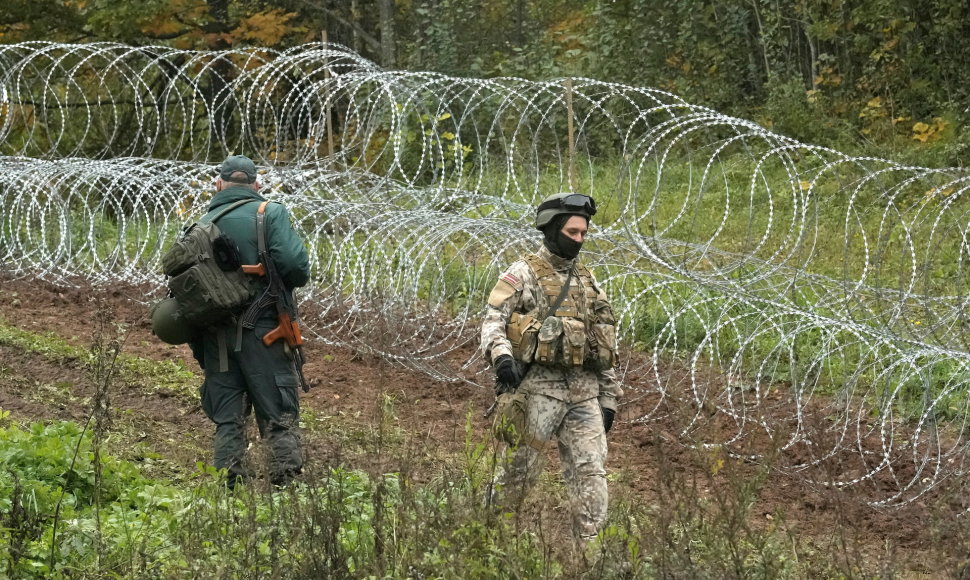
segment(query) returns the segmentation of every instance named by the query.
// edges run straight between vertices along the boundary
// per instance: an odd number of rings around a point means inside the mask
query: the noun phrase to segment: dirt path
[[[692,487],[700,497],[720,502],[719,489],[767,478],[754,495],[749,527],[779,525],[821,551],[838,542],[846,553],[858,552],[866,560],[909,571],[916,577],[947,577],[940,572],[959,561],[967,527],[952,516],[964,500],[936,493],[902,508],[878,510],[865,506],[865,485],[840,492],[809,484],[810,477],[761,472],[758,466],[690,448],[678,441],[680,426],[673,411],[665,419],[647,425],[628,422],[639,414],[632,408],[621,409],[621,422],[610,435],[610,466],[617,493],[646,506],[662,501],[671,485]],[[311,464],[322,466],[340,463],[371,470],[399,470],[404,465],[418,479],[433,479],[445,456],[460,454],[465,447],[469,420],[476,438],[487,428],[481,412],[490,402],[491,394],[471,386],[442,382],[348,350],[313,342],[307,345],[306,375],[318,384],[302,399],[308,425],[307,446]],[[107,306],[113,309],[113,318],[130,326],[123,353],[152,360],[180,361],[191,371],[198,370],[188,348],[165,345],[151,335],[144,307],[139,304],[145,291],[132,287],[105,291],[84,286],[66,290],[38,280],[0,279],[0,315],[7,325],[36,333],[52,333],[82,348],[92,345],[96,310]],[[112,426],[133,459],[149,460],[156,472],[177,478],[211,457],[212,428],[191,393],[178,394],[144,385],[122,383],[111,388]],[[94,388],[88,372],[76,361],[54,359],[0,344],[0,407],[20,422],[54,419],[87,420]],[[552,449],[548,454],[550,472],[559,465]],[[340,430],[327,427],[338,422]]]

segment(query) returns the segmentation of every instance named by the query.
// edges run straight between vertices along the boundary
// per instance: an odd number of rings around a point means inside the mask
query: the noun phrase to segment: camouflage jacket
[[[530,313],[540,319],[544,318],[552,300],[546,297],[535,273],[524,258],[515,262],[501,275],[490,295],[481,331],[481,348],[487,360],[493,363],[501,354],[513,355],[513,349],[507,334],[507,326],[513,313]],[[522,392],[541,394],[571,403],[597,398],[603,407],[615,410],[622,391],[612,368],[598,371],[580,366],[565,368],[545,365],[533,362],[518,390]],[[612,309],[605,294],[592,277],[572,275],[569,293],[584,317],[607,324],[614,324]],[[576,260],[566,260],[554,255],[543,245],[536,254],[551,265],[561,285],[565,283]]]

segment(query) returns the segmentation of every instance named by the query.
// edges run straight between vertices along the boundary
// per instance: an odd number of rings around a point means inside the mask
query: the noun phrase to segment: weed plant
[[[218,471],[200,464],[191,485],[177,485],[144,477],[135,466],[104,454],[95,459],[92,435],[70,421],[20,427],[7,420],[1,434],[7,443],[0,452],[0,550],[0,576],[12,578],[171,578],[200,577],[373,578],[803,578],[870,577],[894,570],[895,562],[876,559],[860,550],[847,514],[827,536],[805,535],[786,521],[784,512],[761,513],[757,506],[769,482],[770,465],[749,466],[718,450],[697,449],[671,458],[662,440],[654,441],[658,472],[646,490],[633,490],[622,474],[611,483],[612,502],[608,524],[595,543],[582,549],[574,548],[565,526],[552,525],[561,495],[549,482],[540,482],[532,500],[537,518],[523,518],[487,510],[482,501],[493,445],[469,429],[465,453],[446,462],[430,481],[420,482],[400,472],[373,474],[339,465],[311,471],[300,481],[283,490],[272,490],[256,482],[230,493]],[[96,480],[96,460],[102,473]]]

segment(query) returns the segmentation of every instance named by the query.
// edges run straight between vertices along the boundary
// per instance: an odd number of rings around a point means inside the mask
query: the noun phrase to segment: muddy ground
[[[369,356],[312,341],[306,345],[306,374],[316,385],[301,399],[310,421],[306,442],[310,468],[341,464],[374,471],[407,470],[418,479],[432,480],[448,457],[459,456],[466,444],[466,425],[471,420],[473,436],[487,441],[482,411],[491,403],[491,394],[482,388],[438,381]],[[871,572],[895,570],[900,578],[951,578],[966,555],[968,528],[964,485],[950,482],[901,507],[878,509],[866,505],[867,500],[885,496],[878,480],[839,491],[811,483],[821,472],[789,474],[772,470],[758,489],[746,526],[779,525],[811,549],[845,559],[859,558]],[[619,423],[609,436],[612,492],[647,506],[671,497],[671,486],[690,486],[698,496],[718,500],[720,490],[758,479],[764,472],[758,464],[692,448],[678,436],[683,427],[677,408],[658,415],[664,417],[649,423],[631,422],[652,400],[644,399],[620,409]],[[187,347],[165,345],[151,335],[143,302],[144,288],[96,289],[81,283],[70,289],[34,279],[0,278],[0,315],[6,324],[36,333],[51,333],[85,348],[94,342],[97,309],[111,308],[111,320],[127,323],[129,330],[122,345],[124,354],[156,360],[181,360],[192,371],[198,370]],[[194,469],[196,462],[210,460],[212,430],[195,397],[145,385],[119,384],[109,390],[112,432],[117,448],[130,450],[128,458],[148,462],[157,473],[175,478]],[[55,419],[88,420],[94,388],[89,371],[75,361],[59,360],[0,344],[0,407],[18,422]],[[546,469],[547,478],[554,481],[559,462],[550,449]]]

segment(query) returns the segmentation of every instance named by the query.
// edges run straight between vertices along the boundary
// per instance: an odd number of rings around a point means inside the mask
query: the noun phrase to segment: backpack
[[[194,326],[210,326],[228,322],[252,301],[253,286],[249,278],[242,270],[238,248],[233,240],[221,232],[216,223],[221,217],[238,207],[257,200],[240,200],[221,211],[208,222],[196,222],[189,226],[161,258],[164,275],[169,276],[168,285],[170,294],[178,304],[179,313],[183,320]]]

